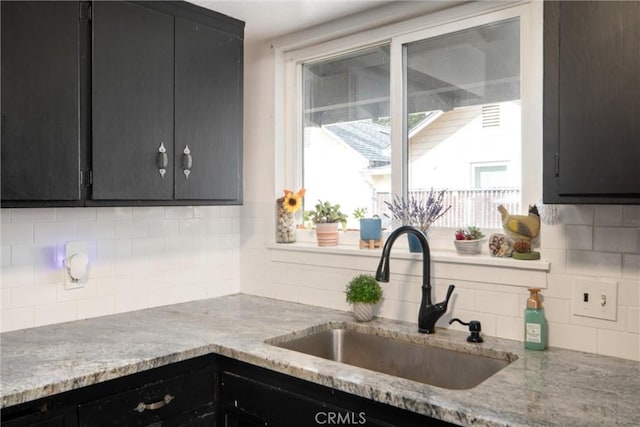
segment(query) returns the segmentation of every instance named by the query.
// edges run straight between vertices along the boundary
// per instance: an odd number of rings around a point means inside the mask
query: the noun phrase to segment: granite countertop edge
[[[460,425],[488,426],[547,425],[601,425],[606,422],[621,425],[640,425],[640,417],[635,409],[640,403],[640,363],[631,361],[560,349],[537,352],[523,350],[520,342],[487,337],[482,347],[465,343],[466,333],[444,329],[431,336],[418,335],[413,324],[379,318],[364,325],[356,323],[347,312],[247,295],[238,294],[109,316],[0,334],[2,387],[0,404],[3,408],[199,356],[213,353],[228,357],[377,401]],[[331,322],[372,329],[383,335],[402,334],[416,341],[469,352],[479,349],[511,354],[515,361],[479,385],[469,390],[448,390],[322,359],[269,345],[266,341],[276,341],[284,336],[303,335]]]

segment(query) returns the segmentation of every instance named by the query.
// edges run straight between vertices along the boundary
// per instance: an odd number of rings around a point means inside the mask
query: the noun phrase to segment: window
[[[464,19],[454,19],[416,31],[415,26],[388,35],[381,29],[380,44],[361,48],[349,40],[347,50],[339,51],[340,42],[329,42],[325,55],[321,46],[312,46],[308,60],[303,49],[288,57],[299,71],[300,101],[289,100],[289,105],[298,105],[299,125],[296,138],[301,165],[299,178],[307,191],[305,210],[321,199],[339,203],[349,216],[357,207],[367,207],[370,214],[385,214],[385,202],[395,194],[419,196],[431,190],[448,189],[449,204],[455,207],[434,226],[455,227],[474,225],[490,229],[500,228],[497,206],[504,203],[511,212],[520,212],[524,191],[527,204],[539,199],[541,135],[541,23],[542,7],[534,2]],[[534,26],[533,12],[541,16]],[[523,158],[532,159],[526,165]]]
[[[389,45],[382,45],[303,64],[302,69],[303,91],[303,156],[304,186],[307,190],[306,198],[307,204],[315,204],[318,199],[340,204],[342,212],[349,215],[357,208],[365,207],[370,215],[380,212],[375,197],[378,192],[390,192],[390,154],[389,99],[390,88],[389,71]]]

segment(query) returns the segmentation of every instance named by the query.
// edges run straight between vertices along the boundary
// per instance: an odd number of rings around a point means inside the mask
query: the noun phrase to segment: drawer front
[[[100,399],[78,405],[79,426],[143,426],[183,415],[204,407],[213,408],[215,383],[214,368],[209,367],[196,371],[153,382]]]

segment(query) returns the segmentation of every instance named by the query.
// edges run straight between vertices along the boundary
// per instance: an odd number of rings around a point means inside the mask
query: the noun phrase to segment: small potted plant
[[[458,253],[463,254],[476,254],[481,252],[481,244],[485,236],[483,232],[477,226],[470,226],[465,229],[458,229],[455,234],[454,244]]]
[[[360,241],[368,241],[375,240],[377,241],[381,239],[382,231],[381,219],[376,215],[372,217],[366,217],[367,208],[358,208],[354,210],[353,215],[354,218],[359,220],[360,224]]]
[[[372,275],[362,274],[355,277],[347,284],[345,292],[346,296],[346,301],[353,306],[353,310],[356,320],[361,321],[368,321],[374,317],[375,306],[379,303],[383,296],[383,291],[380,285]]]
[[[323,202],[319,200],[314,209],[309,212],[309,218],[315,225],[318,246],[334,246],[338,244],[338,225],[346,223],[347,216],[340,211],[340,205],[336,204],[334,205],[327,201]]]
[[[444,206],[445,199],[447,191],[443,190],[436,192],[432,188],[426,197],[420,197],[410,196],[406,199],[396,195],[391,202],[385,202],[390,212],[393,219],[401,221],[402,225],[410,225],[416,227],[426,235],[429,228],[432,224],[448,212],[451,206]],[[422,252],[417,238],[412,235],[408,235],[410,252]]]

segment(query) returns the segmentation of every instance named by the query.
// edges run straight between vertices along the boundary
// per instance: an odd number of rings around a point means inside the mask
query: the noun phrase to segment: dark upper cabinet
[[[2,202],[34,200],[39,201],[53,200],[76,201],[81,199],[80,114],[80,79],[79,72],[80,50],[80,4],[76,2],[25,2],[2,1],[0,5],[2,30],[1,41],[1,189]]]
[[[548,203],[640,203],[640,76],[640,2],[595,2],[545,2],[544,25],[544,200]]]
[[[15,2],[2,1],[2,206],[66,206],[208,204],[242,204],[242,87],[244,22],[181,1]]]
[[[158,156],[162,146],[170,157],[173,151],[174,81],[174,69],[173,16],[126,2],[95,2],[93,6],[92,115],[92,153],[93,175],[92,200],[173,200],[173,166],[166,163],[164,176],[159,173]]]
[[[177,199],[239,200],[242,196],[242,144],[238,143],[242,138],[242,41],[236,36],[186,19],[176,18],[175,25],[175,155],[175,195]]]

